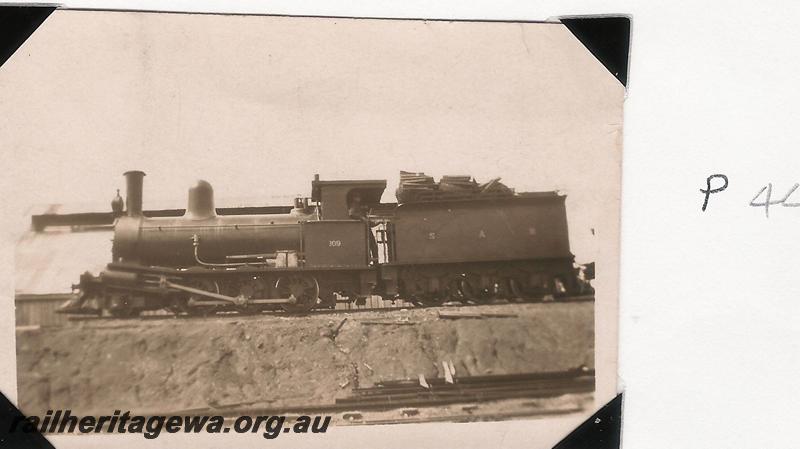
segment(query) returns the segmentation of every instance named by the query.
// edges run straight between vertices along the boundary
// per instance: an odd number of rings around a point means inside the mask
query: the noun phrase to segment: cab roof
[[[357,189],[362,196],[362,200],[365,204],[374,203],[379,203],[387,184],[387,180],[329,180],[323,181],[316,178],[312,183],[312,201],[322,201],[322,191],[328,187],[332,187],[337,190],[346,190],[348,191]]]

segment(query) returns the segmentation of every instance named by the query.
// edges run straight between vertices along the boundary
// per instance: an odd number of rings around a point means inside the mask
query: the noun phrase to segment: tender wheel
[[[289,276],[280,278],[276,284],[276,288],[281,298],[288,298],[292,296],[296,299],[296,303],[282,305],[283,309],[290,313],[302,313],[310,311],[316,305],[319,294],[319,285],[315,278],[307,276],[296,276]]]
[[[510,291],[507,279],[496,274],[492,276],[491,287],[487,290],[485,292],[488,296],[490,300],[499,300],[513,302],[513,295]]]
[[[552,282],[553,288],[553,295],[555,299],[562,298],[568,296],[568,290],[567,285],[563,278],[559,276],[554,277]]]
[[[526,298],[523,288],[522,283],[517,279],[512,277],[507,280],[508,290],[510,296],[509,300],[516,302],[524,302]]]
[[[461,302],[467,304],[473,304],[477,303],[477,292],[471,282],[466,278],[462,278],[457,281],[457,293],[460,298]]]
[[[425,307],[426,305],[421,296],[413,295],[409,298],[409,302],[415,306],[416,307]]]
[[[447,286],[447,301],[456,301],[461,302],[464,304],[468,304],[468,300],[464,296],[460,289],[461,281],[461,276],[456,278],[452,278],[448,281]]]
[[[475,279],[470,276],[466,276],[461,279],[459,283],[459,292],[466,302],[474,304],[484,304],[490,302],[490,297],[485,291],[481,291]]]
[[[430,306],[428,307],[437,306],[441,306],[445,301],[445,296],[436,292],[422,296],[421,301],[424,306]]]

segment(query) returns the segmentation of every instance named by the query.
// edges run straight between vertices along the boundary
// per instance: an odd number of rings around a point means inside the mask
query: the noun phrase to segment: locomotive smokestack
[[[143,178],[146,174],[142,171],[135,170],[123,173],[126,178],[126,193],[127,215],[131,217],[138,217],[142,216],[143,190]]]

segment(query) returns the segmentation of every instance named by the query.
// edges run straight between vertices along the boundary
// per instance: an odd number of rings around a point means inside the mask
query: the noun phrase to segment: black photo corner
[[[625,16],[601,16],[599,17],[577,17],[561,18],[560,20],[581,43],[627,88],[628,80],[628,66],[630,43],[631,19]],[[556,445],[553,449],[619,449],[621,441],[622,399],[624,394],[620,393],[612,400],[574,430]]]
[[[55,7],[35,7],[13,6],[0,6],[0,66],[2,66],[35,31],[47,18],[55,9]]]
[[[31,432],[19,431],[11,432],[12,426],[21,427],[20,422],[24,417],[21,411],[13,404],[8,399],[3,393],[0,393],[0,448],[8,448],[15,449],[19,448],[40,449],[54,449],[54,446],[41,434],[34,430]]]
[[[628,82],[628,62],[629,58],[631,21],[627,16],[600,16],[598,17],[567,17],[559,19],[568,29],[627,89]],[[621,442],[622,402],[623,394],[621,393],[575,429],[566,437],[553,447],[555,449],[619,449]]]
[[[55,9],[55,7],[0,6],[0,66],[2,66],[37,29]],[[51,449],[55,447],[48,442],[46,438],[37,432],[11,432],[11,428],[15,421],[19,421],[24,416],[16,406],[9,401],[5,394],[0,393],[0,448],[18,448]]]
[[[624,16],[601,16],[597,17],[565,17],[559,19],[575,37],[626,87],[628,83],[628,65],[630,42],[631,18]]]
[[[620,393],[613,399],[575,429],[566,437],[552,448],[556,449],[619,449],[621,441],[622,399],[624,394]]]
[[[597,17],[572,17],[559,19],[575,36],[623,85],[627,87],[631,20],[624,16],[601,16]],[[622,407],[622,394],[619,394],[557,444],[553,449],[615,449],[620,448]],[[40,6],[0,6],[0,66],[2,66],[36,30],[56,8]],[[54,448],[39,432],[10,432],[13,422],[21,420],[23,413],[0,392],[0,448]]]

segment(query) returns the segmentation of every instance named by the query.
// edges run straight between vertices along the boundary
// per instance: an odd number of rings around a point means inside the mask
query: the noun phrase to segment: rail
[[[168,415],[219,415],[225,417],[271,415],[283,415],[293,413],[320,413],[382,411],[411,407],[435,407],[461,403],[478,403],[512,399],[549,398],[570,394],[592,393],[595,389],[595,370],[582,368],[556,372],[523,373],[498,375],[455,377],[450,384],[445,378],[429,379],[427,389],[414,380],[402,380],[377,384],[368,388],[354,388],[350,396],[337,399],[332,403],[318,404],[289,404],[282,406],[261,406],[273,400],[257,400],[219,406],[169,412]]]
[[[294,316],[300,319],[307,316],[326,315],[337,315],[355,313],[382,312],[393,312],[420,309],[410,304],[406,304],[405,300],[397,299],[403,305],[380,307],[359,307],[328,309],[317,309],[299,314],[290,314],[284,311],[277,311],[271,310],[259,312],[249,316]],[[147,312],[137,317],[127,317],[123,318],[106,316],[86,315],[75,315],[68,317],[69,321],[121,320],[129,320],[133,319],[143,320],[182,319],[193,320],[213,318],[238,318],[242,317],[236,311],[225,311],[211,316],[176,315],[172,313],[160,312]],[[497,302],[489,304],[460,304],[456,306],[441,305],[436,307],[445,310],[459,310],[488,305],[501,307],[525,304],[555,305],[569,303],[594,302],[594,297],[589,295],[561,298],[557,301],[533,303],[501,302]],[[491,318],[494,316],[488,315],[484,318]],[[493,317],[501,317],[505,316],[497,315]]]

